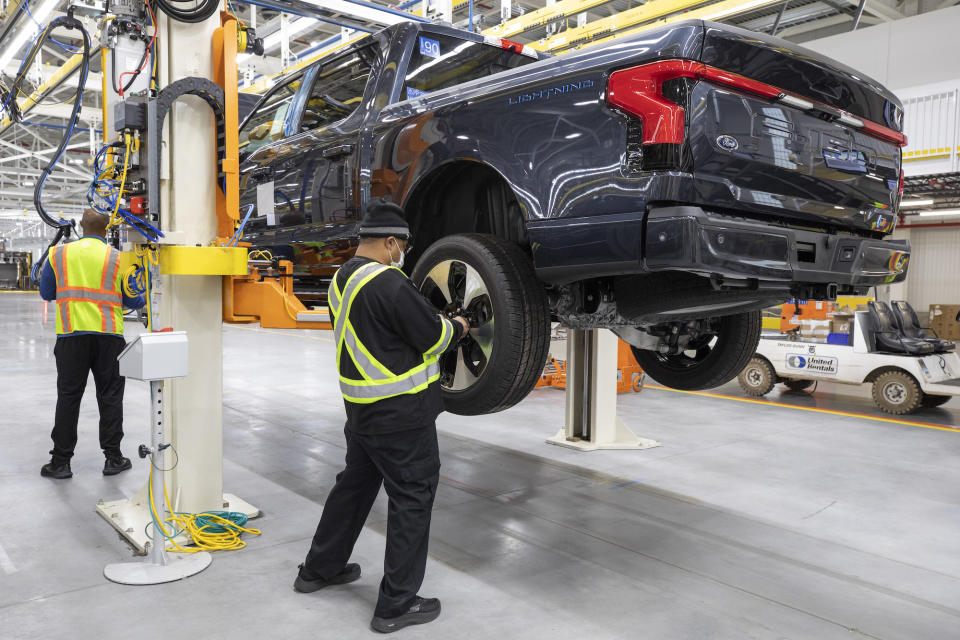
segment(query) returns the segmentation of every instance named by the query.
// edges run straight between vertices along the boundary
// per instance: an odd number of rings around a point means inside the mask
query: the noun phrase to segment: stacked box
[[[809,320],[805,319],[801,320],[799,333],[803,340],[809,340],[821,342],[826,342],[831,329],[831,321],[826,319],[820,320]]]
[[[960,340],[960,324],[956,319],[958,313],[960,313],[960,305],[944,304],[935,304],[929,306],[929,318],[930,328],[934,330],[940,338],[951,340]]]

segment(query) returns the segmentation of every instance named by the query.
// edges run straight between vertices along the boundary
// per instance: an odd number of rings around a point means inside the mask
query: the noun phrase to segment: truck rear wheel
[[[883,411],[896,415],[901,415],[909,413],[920,407],[922,398],[922,393],[915,379],[904,371],[887,371],[876,378],[872,385],[872,396],[876,405]]]
[[[684,390],[708,389],[724,384],[738,375],[755,354],[761,330],[760,310],[716,318],[711,321],[711,330],[700,337],[697,342],[691,343],[688,350],[678,354],[663,354],[653,351],[632,347],[633,352],[642,369],[652,378],[668,387]]]
[[[458,415],[477,415],[496,412],[513,406],[532,390],[543,371],[550,343],[550,315],[544,286],[536,277],[530,260],[517,245],[492,236],[479,234],[463,234],[444,237],[430,246],[419,259],[410,277],[427,299],[443,313],[452,315],[462,311],[472,318],[470,332],[454,350],[441,357],[441,385],[445,410]]]
[[[765,358],[754,356],[740,373],[738,377],[738,383],[747,395],[757,397],[764,396],[772,390],[776,383],[776,376],[775,372],[770,364]]]

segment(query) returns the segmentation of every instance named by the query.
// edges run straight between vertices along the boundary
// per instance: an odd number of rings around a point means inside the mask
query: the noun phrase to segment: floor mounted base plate
[[[104,576],[109,580],[116,583],[128,585],[148,585],[166,583],[182,579],[196,574],[207,568],[212,563],[212,555],[206,551],[189,554],[179,554],[169,553],[165,554],[165,564],[157,564],[148,560],[136,562],[120,563],[107,565],[104,570]]]

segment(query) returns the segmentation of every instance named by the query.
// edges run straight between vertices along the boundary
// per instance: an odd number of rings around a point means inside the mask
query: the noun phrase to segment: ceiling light
[[[42,24],[62,0],[46,0],[39,8],[33,10],[33,20],[30,20],[24,25],[11,42],[9,47],[0,52],[0,70],[4,70],[10,61],[29,40],[31,40],[40,28],[37,23]]]
[[[927,206],[934,205],[934,199],[914,199],[912,200],[902,200],[900,204],[901,208],[902,207]]]
[[[926,217],[941,216],[953,216],[960,215],[960,209],[943,209],[945,210],[927,211],[921,212],[917,215]]]

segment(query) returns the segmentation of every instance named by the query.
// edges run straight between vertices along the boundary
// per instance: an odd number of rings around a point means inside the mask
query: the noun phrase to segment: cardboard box
[[[930,328],[934,330],[940,338],[951,340],[960,340],[960,324],[956,319],[958,313],[960,313],[960,305],[944,304],[936,304],[929,307],[929,318]]]
[[[828,336],[831,331],[831,321],[825,319],[821,320],[801,320],[800,325],[800,336],[804,339],[810,339],[826,341]]]

